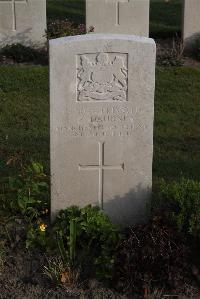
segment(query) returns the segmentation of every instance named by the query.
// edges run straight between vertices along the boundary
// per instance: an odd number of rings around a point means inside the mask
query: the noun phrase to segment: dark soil
[[[73,286],[65,286],[65,285],[57,287],[51,284],[46,278],[43,273],[43,268],[45,257],[40,254],[33,254],[19,247],[11,249],[5,247],[5,253],[3,265],[0,266],[0,299],[52,299],[77,298],[84,299],[88,298],[117,299],[126,299],[126,297],[118,294],[113,290],[106,287],[95,280],[85,281],[79,285]]]
[[[189,240],[184,235],[168,225],[159,217],[155,217],[145,225],[140,225],[127,229],[126,238],[118,250],[118,254],[116,266],[116,271],[114,279],[117,280],[114,287],[126,294],[131,299],[134,293],[139,294],[140,298],[164,298],[167,296],[172,299],[174,295],[179,298],[200,298],[200,273],[199,246],[193,241]]]
[[[85,279],[73,285],[67,285],[55,286],[43,273],[44,265],[47,265],[47,258],[42,252],[30,252],[25,249],[25,237],[23,229],[10,234],[11,237],[9,242],[1,229],[0,249],[3,248],[3,254],[0,253],[0,299],[60,299],[64,298],[91,299],[161,299],[167,298],[190,299],[200,299],[200,269],[198,251],[199,246],[189,244],[181,234],[156,219],[145,225],[141,225],[128,229],[124,232],[126,236],[119,249],[115,271],[112,283],[112,288],[103,283],[99,282],[95,279]]]

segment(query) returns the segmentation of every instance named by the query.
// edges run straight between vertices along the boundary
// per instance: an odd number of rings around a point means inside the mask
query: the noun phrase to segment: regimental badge
[[[77,60],[77,101],[127,101],[128,83],[128,67],[127,54],[121,53],[100,53],[96,54],[88,54],[78,55]]]

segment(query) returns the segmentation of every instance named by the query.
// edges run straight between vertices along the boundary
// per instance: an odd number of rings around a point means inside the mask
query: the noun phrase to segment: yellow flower
[[[42,232],[44,232],[46,230],[47,224],[46,226],[43,222],[42,225],[41,223],[39,227]]]

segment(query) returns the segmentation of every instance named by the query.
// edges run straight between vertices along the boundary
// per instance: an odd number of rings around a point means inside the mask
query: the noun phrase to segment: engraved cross
[[[110,0],[113,1],[116,3],[116,25],[119,26],[120,24],[120,3],[122,3],[127,2],[127,3],[131,1],[129,0]],[[105,0],[108,2],[109,2],[109,0]]]
[[[6,4],[4,3],[8,3],[11,4],[12,11],[13,23],[13,31],[16,31],[17,29],[16,14],[16,4],[27,4],[28,0],[0,0],[0,4],[2,3]]]
[[[99,161],[98,165],[79,165],[79,169],[80,171],[85,170],[91,171],[96,170],[98,170],[99,175],[98,192],[98,199],[100,208],[103,209],[103,198],[104,180],[104,171],[107,170],[124,170],[124,163],[119,165],[105,165],[104,162],[104,142],[100,142],[98,143],[99,147]]]

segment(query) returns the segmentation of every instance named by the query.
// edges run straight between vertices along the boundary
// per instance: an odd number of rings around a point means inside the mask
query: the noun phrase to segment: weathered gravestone
[[[149,36],[149,0],[86,0],[86,23],[87,29],[94,26],[94,33],[109,33],[132,34],[142,36]]]
[[[27,46],[39,47],[44,46],[46,40],[45,36],[46,22],[46,0],[0,0],[0,47],[8,44],[20,43]]]
[[[200,0],[184,0],[184,4],[183,23],[183,38],[186,48],[190,48],[193,44],[197,38],[200,39]]]
[[[155,42],[151,39],[127,35],[116,35],[88,34],[90,35],[62,38],[50,41],[50,73],[51,137],[52,211],[53,220],[58,211],[71,205],[83,206],[89,204],[99,205],[111,218],[115,222],[123,224],[129,224],[144,220],[146,216],[146,203],[150,200],[152,180],[153,128],[154,94]]]

